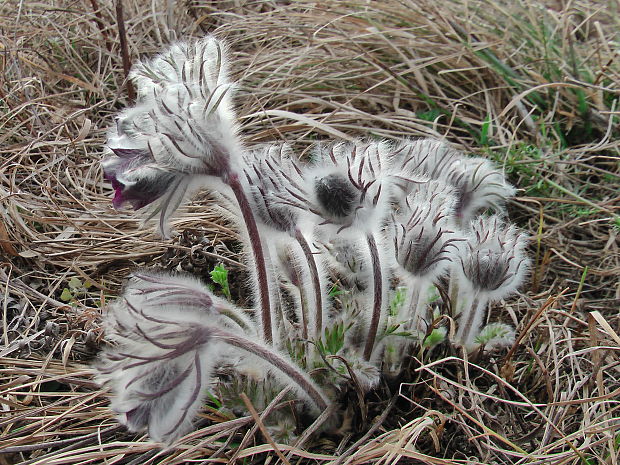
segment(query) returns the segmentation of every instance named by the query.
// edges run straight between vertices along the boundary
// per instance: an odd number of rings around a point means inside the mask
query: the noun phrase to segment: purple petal
[[[114,192],[114,196],[112,201],[114,208],[118,209],[125,203],[130,203],[135,210],[140,209],[155,201],[165,194],[176,179],[184,174],[167,171],[163,169],[152,170],[152,159],[148,151],[133,149],[115,148],[111,149],[118,157],[107,161],[104,165],[104,179],[111,182]],[[141,172],[140,168],[147,168],[143,177],[138,176]],[[122,182],[118,179],[128,180],[132,182]]]

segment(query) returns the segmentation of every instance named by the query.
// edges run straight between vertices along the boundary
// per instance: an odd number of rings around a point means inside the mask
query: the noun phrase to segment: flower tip
[[[125,200],[122,195],[122,188],[118,187],[120,188],[115,188],[115,193],[112,202],[114,209],[119,210],[122,206]]]

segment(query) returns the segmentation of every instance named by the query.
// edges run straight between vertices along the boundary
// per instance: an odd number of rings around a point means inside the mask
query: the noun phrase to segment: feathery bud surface
[[[471,233],[467,242],[464,254],[460,261],[463,274],[474,289],[487,294],[493,300],[497,300],[510,294],[521,284],[527,272],[529,262],[524,253],[527,238],[525,234],[519,232],[516,227],[507,225],[497,216],[491,217],[481,217],[471,222]]]

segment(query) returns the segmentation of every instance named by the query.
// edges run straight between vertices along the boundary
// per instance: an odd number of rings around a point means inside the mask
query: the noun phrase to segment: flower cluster
[[[147,430],[152,439],[170,443],[188,431],[209,390],[225,393],[254,392],[256,405],[268,405],[270,396],[287,385],[305,412],[315,415],[338,402],[350,384],[369,391],[386,375],[398,375],[410,357],[443,341],[468,350],[506,346],[514,339],[514,329],[496,322],[485,325],[491,306],[517,290],[527,273],[526,236],[502,218],[504,202],[515,191],[486,159],[464,156],[441,141],[427,140],[335,142],[316,146],[307,163],[298,160],[290,147],[280,144],[246,148],[240,141],[234,116],[225,47],[212,36],[194,43],[178,43],[152,60],[138,64],[131,73],[140,97],[134,106],[121,112],[108,136],[108,155],[103,164],[105,178],[113,183],[115,208],[129,202],[135,209],[150,208],[147,218],[159,215],[160,232],[167,236],[169,218],[194,188],[208,188],[238,202],[238,228],[244,244],[255,308],[240,308],[231,300],[218,297],[195,277],[144,270],[135,271],[104,317],[109,344],[97,364],[98,380],[112,390],[112,408],[131,431]],[[445,320],[456,320],[457,334],[448,342]],[[219,376],[224,370],[237,376]]]

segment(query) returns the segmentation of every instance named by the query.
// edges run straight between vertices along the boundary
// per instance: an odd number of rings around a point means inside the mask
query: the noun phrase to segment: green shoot
[[[344,293],[344,291],[339,288],[337,284],[333,284],[331,288],[328,294],[328,295],[330,298],[334,298]]]
[[[82,282],[78,277],[72,277],[68,283],[68,287],[65,287],[62,292],[60,298],[64,302],[69,302],[73,301],[79,297],[86,295],[88,290],[92,285],[92,283],[88,281]]]
[[[424,348],[428,349],[432,348],[441,343],[445,340],[447,332],[446,328],[442,327],[433,329],[429,335],[424,338],[423,345]]]
[[[405,302],[406,292],[406,288],[404,287],[397,288],[391,301],[389,305],[389,316],[393,317],[398,315],[399,312]]]
[[[228,271],[223,264],[218,264],[210,273],[211,279],[222,288],[222,293],[226,296],[228,300],[231,300],[231,295],[229,287],[228,278]]]
[[[323,338],[318,340],[317,343],[318,350],[325,355],[335,355],[344,347],[345,337],[345,333],[348,328],[345,328],[344,322],[338,322],[331,328],[325,328],[324,335],[324,342]]]

